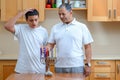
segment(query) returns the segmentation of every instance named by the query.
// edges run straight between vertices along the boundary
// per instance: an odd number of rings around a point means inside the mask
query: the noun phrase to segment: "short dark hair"
[[[59,9],[64,7],[66,10],[70,12],[72,9],[71,4],[67,3],[64,3],[60,5],[59,8]]]
[[[33,11],[28,11],[25,15],[26,21],[28,18],[28,16],[32,16],[37,15],[39,16],[39,12],[35,9],[31,10]]]

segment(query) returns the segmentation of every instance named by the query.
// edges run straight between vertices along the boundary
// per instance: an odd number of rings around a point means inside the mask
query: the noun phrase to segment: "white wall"
[[[86,15],[86,11],[73,11],[73,15],[75,16],[77,20],[83,23],[85,23],[88,27],[94,39],[94,43],[92,44],[93,54],[94,55],[116,55],[116,57],[119,53],[120,55],[120,42],[119,44],[120,38],[120,22],[88,22],[87,19]],[[18,51],[18,43],[15,39],[14,41],[14,36],[9,32],[4,29],[3,26],[4,23],[1,22],[0,25],[0,51],[5,54],[9,53],[10,54],[16,53],[17,55]],[[50,32],[50,30],[52,26],[53,25],[59,22],[60,21],[56,10],[51,11],[48,10],[47,12],[46,10],[46,14],[45,21],[41,23],[40,24],[46,28],[47,28],[49,34]]]

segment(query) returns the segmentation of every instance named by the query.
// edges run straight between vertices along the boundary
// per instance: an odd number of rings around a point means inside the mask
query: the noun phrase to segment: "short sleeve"
[[[46,29],[45,29],[44,33],[43,37],[44,35],[44,40],[43,45],[46,45],[48,40],[48,34]]]
[[[83,25],[82,31],[83,33],[83,38],[82,36],[83,40],[82,39],[83,43],[82,41],[83,44],[88,44],[93,42],[93,39],[91,34],[86,25]]]
[[[16,25],[14,25],[15,30],[15,34],[14,34],[17,38],[20,31],[21,26],[20,28],[20,26],[22,25],[18,24]]]
[[[48,43],[55,43],[54,33],[55,31],[55,29],[54,26],[51,30],[50,37],[49,35]]]

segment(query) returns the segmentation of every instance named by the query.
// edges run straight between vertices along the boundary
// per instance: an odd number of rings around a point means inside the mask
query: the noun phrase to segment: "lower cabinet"
[[[115,73],[103,73],[105,72],[99,73],[100,72],[96,73],[92,73],[90,79],[91,80],[115,80]]]
[[[16,60],[0,60],[0,80],[5,80],[10,74],[14,73],[14,69],[16,64]]]
[[[92,63],[91,71],[92,69],[91,74],[91,75],[85,78],[87,79],[84,80],[120,80],[120,60],[92,60],[91,64]],[[0,60],[0,80],[5,80],[10,74],[14,73],[14,70],[16,63],[17,60]],[[55,72],[54,69],[54,65],[52,65],[51,64],[50,69],[53,73]]]
[[[90,76],[90,80],[116,80],[115,75],[115,61],[113,60],[93,60],[92,63],[92,71]]]
[[[120,60],[117,60],[116,63],[116,80],[120,80]]]

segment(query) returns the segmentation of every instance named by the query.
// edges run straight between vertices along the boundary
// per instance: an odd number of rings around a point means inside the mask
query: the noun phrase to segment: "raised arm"
[[[32,9],[28,9],[20,12],[15,16],[11,18],[6,22],[8,23],[5,23],[4,28],[9,31],[13,33],[15,32],[14,26],[17,20],[21,17],[27,12],[31,10]]]

